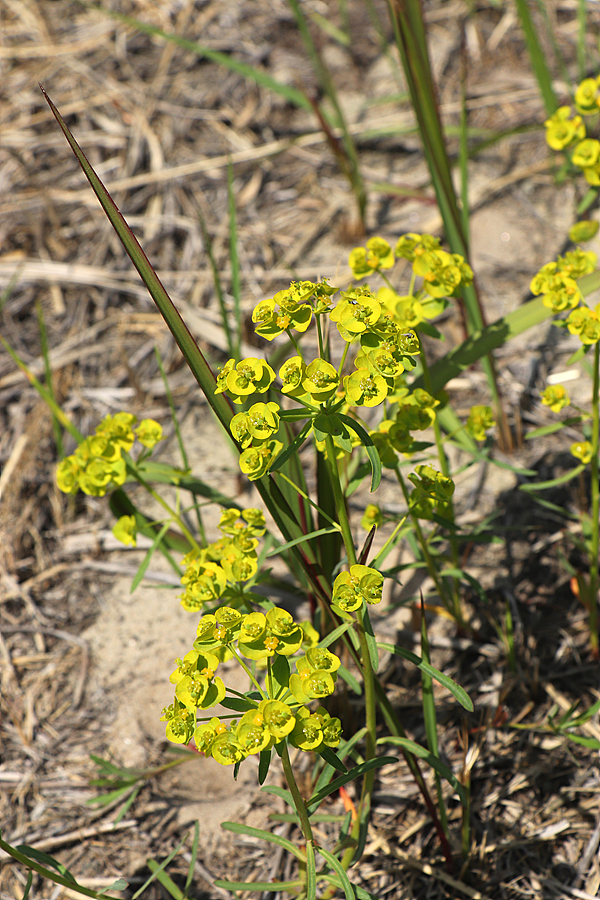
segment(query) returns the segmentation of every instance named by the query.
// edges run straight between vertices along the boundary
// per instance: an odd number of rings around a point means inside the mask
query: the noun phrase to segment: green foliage
[[[564,420],[584,430],[570,450],[580,464],[560,478],[523,487],[535,492],[573,478],[589,467],[592,485],[591,512],[583,532],[590,563],[587,581],[578,574],[579,593],[589,612],[592,651],[598,655],[597,611],[600,492],[598,476],[600,373],[600,304],[592,309],[584,300],[597,280],[595,255],[577,248],[542,267],[530,286],[539,299],[485,328],[468,261],[468,212],[458,208],[440,125],[419,3],[396,4],[393,22],[451,250],[433,235],[408,233],[392,245],[381,235],[350,251],[349,264],[357,283],[374,276],[380,286],[355,284],[342,291],[326,282],[297,281],[256,305],[251,316],[256,333],[276,349],[270,364],[262,355],[240,359],[241,312],[234,197],[229,175],[230,233],[237,332],[225,329],[231,354],[214,376],[132,233],[48,97],[49,105],[109,218],[173,334],[212,409],[238,451],[240,471],[255,484],[272,521],[259,508],[242,508],[192,477],[179,431],[183,470],[151,459],[162,434],[160,424],[123,411],[105,418],[88,438],[79,434],[58,407],[50,389],[34,382],[59,422],[78,440],[75,452],[58,463],[57,485],[66,494],[111,495],[116,537],[134,548],[140,531],[153,539],[133,584],[142,580],[155,550],[181,552],[182,607],[201,616],[192,648],[175,663],[173,701],[162,713],[167,738],[177,746],[194,740],[197,750],[215,762],[237,770],[247,756],[257,756],[259,783],[265,782],[272,760],[280,760],[289,790],[268,788],[291,804],[304,846],[265,831],[225,822],[225,829],[275,843],[296,857],[298,879],[272,884],[218,882],[231,890],[291,890],[312,900],[322,888],[328,898],[338,888],[348,898],[371,896],[352,884],[346,872],[362,855],[376,770],[398,758],[377,755],[384,743],[403,754],[428,808],[449,867],[452,861],[442,780],[451,786],[463,807],[463,850],[468,851],[469,788],[442,759],[432,682],[437,680],[467,710],[474,708],[465,690],[431,664],[425,623],[422,634],[422,658],[394,644],[378,643],[368,609],[382,600],[386,578],[396,575],[381,568],[388,551],[405,537],[414,551],[413,568],[426,567],[433,583],[429,600],[465,630],[471,628],[462,598],[465,581],[482,596],[482,587],[461,567],[453,502],[455,486],[445,446],[457,442],[472,455],[470,464],[488,457],[497,411],[486,405],[475,405],[461,422],[442,390],[451,377],[479,360],[487,366],[493,401],[497,401],[490,353],[517,334],[552,315],[594,355],[592,412]],[[600,109],[599,79],[585,79],[575,91],[575,109],[556,107],[542,62],[533,58],[547,105],[547,141],[555,150],[566,150],[591,185],[600,185],[600,141],[589,136],[583,120]],[[420,670],[427,747],[407,738],[377,676],[380,649],[394,654]],[[395,479],[405,501],[406,514],[393,518],[374,503],[366,505],[361,525],[371,533],[359,553],[346,500],[371,475],[370,490],[376,492],[384,472]],[[271,584],[262,564],[275,552],[287,562],[299,590],[311,601],[311,621],[301,621],[256,590]],[[338,843],[331,852],[313,830],[320,805],[334,792],[357,779],[362,783],[356,811],[342,826]],[[97,757],[99,804],[122,802],[121,817],[129,809],[145,779],[159,771],[125,770]],[[469,337],[430,368],[421,337],[441,337],[433,321],[456,299],[466,308]],[[325,707],[340,677],[364,702],[364,728],[345,736],[345,724]],[[52,859],[28,848],[11,848],[0,839],[0,846],[29,868],[77,890],[73,877]],[[549,715],[547,729],[590,747],[578,731],[598,709]],[[300,794],[288,748],[316,754],[315,781],[309,800]],[[290,3],[320,79],[345,127],[328,74],[311,40],[299,4]],[[164,509],[164,519],[152,521],[133,505],[124,488],[130,482],[141,486]],[[202,527],[197,496],[222,505],[218,540],[208,542]],[[353,144],[344,130],[346,169],[363,214],[366,200]],[[311,498],[297,457],[306,445],[316,455],[320,486]],[[184,900],[191,885],[192,867],[183,893],[164,871],[178,848],[161,864],[151,861],[152,874],[176,900]],[[216,672],[225,660],[235,660],[248,678],[247,691],[232,689]],[[555,384],[543,391],[542,402],[557,415],[570,404],[566,389]],[[374,529],[393,519],[394,531],[382,551],[370,558]],[[410,262],[410,281],[400,289],[392,277],[397,258]],[[182,490],[189,492],[199,520],[195,532],[179,502]],[[418,760],[434,772],[438,804],[432,802]],[[517,666],[509,612],[504,624],[510,664]],[[319,355],[306,354],[302,338],[313,328]],[[595,228],[582,220],[571,233],[583,242]],[[170,505],[156,486],[174,486],[178,501]],[[378,707],[391,734],[377,738]],[[530,19],[518,4],[528,39]],[[285,94],[300,104],[304,95]]]

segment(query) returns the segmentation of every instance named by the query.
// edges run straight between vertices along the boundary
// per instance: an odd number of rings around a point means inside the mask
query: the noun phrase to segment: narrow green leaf
[[[156,879],[165,889],[174,900],[185,900],[185,895],[166,872],[162,870],[158,863],[152,859],[146,860],[149,870],[156,874]]]
[[[306,874],[307,878],[306,885],[306,892],[307,900],[316,900],[316,864],[313,840],[306,840]]]
[[[235,360],[239,361],[241,357],[242,322],[241,305],[241,292],[240,269],[238,254],[237,235],[237,215],[233,185],[233,168],[230,160],[227,169],[228,205],[229,213],[229,250],[231,270],[231,291],[234,302],[234,315],[236,324],[235,341]]]
[[[191,885],[192,887],[199,845],[200,831],[199,821],[197,819],[194,824],[194,834],[192,842],[191,852],[187,878],[184,889],[184,893],[187,897]]]
[[[132,895],[131,900],[135,900],[144,893],[146,889],[153,881],[157,879],[160,873],[164,871],[169,864],[177,854],[187,839],[188,834],[186,833],[181,841],[165,859],[160,865],[153,859],[147,859],[147,867],[151,870],[152,874],[140,888]]]
[[[344,763],[339,758],[335,752],[330,747],[323,745],[317,752],[331,767],[345,774],[348,770]]]
[[[130,589],[130,593],[133,593],[142,580],[149,566],[155,551],[160,544],[164,536],[170,527],[170,523],[166,522],[157,534],[151,546],[147,551],[142,562],[139,567],[132,581]]]
[[[229,822],[223,822],[220,826],[224,829],[239,834],[244,834],[253,837],[259,838],[270,843],[275,844],[284,848],[302,862],[305,862],[306,857],[293,842],[279,835],[239,823]]]
[[[35,389],[50,409],[52,413],[60,423],[71,435],[76,440],[79,445],[83,440],[83,436],[66,415],[58,404],[57,404],[49,390],[45,388],[33,373],[26,363],[22,361],[16,352],[8,342],[0,335],[0,342],[4,347],[17,365],[24,373],[30,383]]]
[[[340,880],[340,883],[345,895],[346,900],[356,900],[356,895],[352,885],[339,859],[322,847],[319,847],[318,852],[337,874]]]
[[[520,490],[527,492],[536,492],[567,483],[586,469],[586,465],[582,464],[556,478],[546,481],[529,484],[523,484],[519,485]]]
[[[146,459],[135,466],[144,479],[158,484],[170,484],[188,491],[195,496],[201,496],[224,507],[241,509],[240,504],[233,499],[210,486],[187,471],[177,468],[167,463]]]
[[[341,665],[338,669],[338,674],[358,697],[362,695],[362,686],[358,680],[345,666]]]
[[[546,114],[550,116],[558,109],[558,102],[552,86],[552,77],[546,61],[546,56],[540,39],[539,30],[533,21],[527,0],[516,0],[516,8],[525,37],[532,66],[544,103]]]
[[[30,870],[34,871],[43,877],[57,884],[86,896],[94,898],[97,900],[104,900],[99,893],[89,888],[87,888],[45,867],[5,841],[0,838],[0,849],[4,850],[7,854]]]
[[[372,476],[370,492],[376,491],[381,481],[382,471],[381,461],[377,450],[371,438],[362,426],[350,417],[344,414],[338,413],[339,417],[345,425],[356,433],[365,449],[371,462]]]
[[[303,884],[300,880],[283,882],[276,881],[272,882],[235,882],[219,879],[213,883],[218,887],[233,891],[251,891],[255,892],[262,891],[273,891],[278,892],[287,890],[296,892],[298,888],[302,888]]]
[[[537,297],[483,329],[472,333],[466,340],[432,365],[430,369],[431,386],[430,390],[434,395],[440,392],[450,379],[458,376],[466,369],[484,357],[493,350],[505,345],[511,339],[551,317],[553,313],[543,305],[542,298]],[[426,387],[422,374],[412,383],[411,388]],[[582,289],[583,278],[578,284]]]
[[[318,643],[318,647],[322,648],[326,648],[336,641],[351,627],[353,627],[353,623],[347,622],[340,625],[327,635]]]
[[[290,457],[299,452],[308,434],[312,428],[312,421],[308,420],[296,437],[285,449],[280,452],[273,463],[270,467],[270,472],[274,472],[281,468],[287,461]]]
[[[295,809],[294,801],[290,791],[286,789],[273,785],[266,785],[261,788],[263,792],[275,795],[282,799],[290,806]]]
[[[258,780],[260,785],[263,785],[268,773],[270,766],[272,754],[271,749],[261,751],[259,755],[259,765]]]
[[[531,440],[546,436],[557,432],[566,427],[571,427],[574,425],[580,424],[582,420],[582,416],[577,416],[575,417],[570,417],[564,420],[553,423],[533,430],[529,432],[525,435],[526,440]]]
[[[374,673],[377,673],[379,664],[379,656],[377,643],[369,616],[368,607],[365,607],[363,611],[363,623],[368,650],[371,664]]]
[[[302,543],[326,534],[339,533],[340,529],[338,528],[330,527],[316,530],[286,543],[282,545],[278,545],[271,551],[267,553],[266,558],[270,558],[281,555],[285,551],[290,548],[298,545]]]
[[[426,762],[442,777],[448,781],[460,798],[463,805],[468,804],[468,796],[463,786],[454,774],[452,770],[427,749],[406,738],[391,735],[384,738],[378,739],[377,744],[382,744],[387,745],[391,744],[399,746],[409,753],[414,755],[422,759]]]
[[[27,845],[17,845],[15,849],[30,859],[34,860],[46,866],[53,868],[65,879],[75,885],[77,884],[75,877],[72,874],[64,865],[51,856],[42,851],[36,849]]]
[[[22,900],[28,900],[33,881],[33,870],[29,870],[26,883],[25,888],[23,892]]]
[[[341,787],[361,776],[370,770],[380,768],[386,765],[397,762],[396,757],[381,757],[371,759],[349,770],[347,774],[340,776],[332,781],[314,794],[307,803],[307,807],[317,806],[328,796],[333,793]]]
[[[311,111],[312,107],[305,94],[297,89],[273,78],[260,68],[252,66],[237,59],[233,56],[207,47],[194,41],[190,41],[175,34],[166,32],[160,28],[106,7],[84,4],[90,8],[123,22],[143,33],[158,36],[181,47],[199,57],[204,57],[242,75],[257,84],[267,88],[286,99],[292,105]]]

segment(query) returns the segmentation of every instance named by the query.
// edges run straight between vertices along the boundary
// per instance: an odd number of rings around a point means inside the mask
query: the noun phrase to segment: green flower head
[[[582,441],[571,444],[570,451],[575,458],[579,459],[582,463],[587,465],[592,460],[593,448],[591,442],[587,441]]]
[[[159,423],[152,419],[147,418],[142,420],[135,430],[136,435],[141,444],[148,449],[152,449],[159,441],[163,439],[163,432],[162,427]]]
[[[265,360],[250,357],[241,361],[228,372],[226,379],[226,387],[234,403],[239,404],[243,403],[245,399],[255,392],[262,393],[267,391],[275,378],[275,373]]]
[[[386,269],[391,268],[394,264],[394,257],[392,249],[388,242],[380,237],[373,237],[367,241],[366,249],[361,247],[353,249],[350,254],[349,261],[349,265],[356,279],[360,279],[367,276],[380,269]]]
[[[466,428],[469,434],[476,440],[481,441],[485,440],[486,435],[486,431],[496,425],[491,408],[484,405],[477,405],[472,407],[466,424]]]
[[[557,413],[570,404],[570,398],[564,386],[559,384],[548,386],[541,394],[541,398],[542,404],[548,406],[553,412]]]
[[[598,232],[599,224],[596,220],[581,220],[573,224],[568,232],[569,238],[573,243],[582,243],[592,239]]]
[[[135,547],[137,543],[137,529],[135,517],[126,515],[119,518],[113,527],[112,532],[115,537],[125,545]]]
[[[248,476],[249,481],[254,481],[266,475],[270,466],[283,447],[282,442],[273,439],[257,447],[251,447],[243,451],[239,459],[239,463],[241,471]]]
[[[306,369],[302,381],[302,385],[304,392],[309,394],[313,400],[319,403],[324,403],[336,393],[339,383],[339,377],[335,368],[328,362],[318,357],[310,363]]]
[[[347,399],[355,406],[375,407],[382,403],[388,393],[388,383],[382,375],[370,372],[368,368],[360,368],[355,372],[344,378],[344,385]]]
[[[577,111],[583,115],[590,115],[598,112],[599,104],[598,90],[599,86],[598,80],[593,78],[585,78],[578,86],[575,92],[574,100]]]

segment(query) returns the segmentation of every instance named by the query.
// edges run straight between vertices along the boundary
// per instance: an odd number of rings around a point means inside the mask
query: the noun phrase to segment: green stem
[[[244,661],[242,657],[238,654],[232,644],[227,644],[227,648],[232,654],[244,670],[252,683],[257,689],[264,700],[268,699],[268,695],[263,690],[250,669]]]
[[[598,599],[599,577],[598,569],[600,545],[600,494],[599,471],[600,406],[600,342],[596,342],[594,353],[593,393],[592,402],[592,448],[591,471],[591,510],[590,585],[589,622],[591,650],[595,658],[599,658],[598,611]]]
[[[190,549],[201,550],[200,546],[195,538],[191,533],[175,510],[173,510],[170,506],[151,486],[139,473],[135,464],[129,459],[126,460],[128,470],[139,484],[143,487],[155,501],[159,503],[177,525],[190,544]]]
[[[366,739],[366,747],[365,760],[376,757],[376,718],[375,675],[371,662],[364,624],[363,610],[359,609],[356,614],[365,697]],[[340,482],[333,438],[327,434],[326,439],[327,458],[330,469],[333,494],[349,566],[358,564],[345,502]],[[358,812],[350,836],[358,841],[361,825],[369,816],[372,792],[374,784],[375,770],[371,770],[365,775]],[[355,850],[354,844],[346,850],[342,859],[343,868],[347,869],[352,861]]]
[[[281,744],[275,745],[281,759],[284,772],[288,786],[292,795],[304,837],[307,842],[314,841],[311,825],[306,806],[301,794],[294,776],[288,749],[287,741],[284,739]]]
[[[443,444],[443,437],[437,414],[433,423],[434,433],[438,457],[443,475],[450,478],[451,474],[447,456]],[[452,596],[453,614],[457,622],[463,622],[460,607],[459,583],[457,578],[452,577]],[[420,356],[426,389],[433,397],[430,372],[425,353],[421,343],[420,348]],[[460,568],[460,561],[457,542],[454,534],[451,530],[449,537],[453,565],[456,569]],[[447,516],[454,526],[455,522],[455,514],[452,496],[445,503]]]

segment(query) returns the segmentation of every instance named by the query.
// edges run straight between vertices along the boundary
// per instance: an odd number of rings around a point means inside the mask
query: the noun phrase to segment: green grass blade
[[[297,895],[298,889],[303,887],[303,883],[299,880],[283,882],[276,881],[274,882],[235,882],[219,879],[213,882],[218,887],[233,891],[251,891],[255,892],[262,891],[276,892],[285,891],[290,891]]]
[[[240,270],[237,240],[237,215],[233,185],[233,169],[230,161],[227,170],[228,204],[229,212],[229,249],[232,278],[231,286],[234,303],[234,315],[236,327],[233,355],[238,362],[241,357],[242,317],[241,312],[241,293]]]
[[[187,839],[187,833],[186,833],[180,843],[176,846],[161,864],[156,863],[155,861],[151,859],[147,860],[147,864],[152,873],[145,883],[132,895],[131,900],[137,900],[137,898],[143,894],[146,889],[152,882],[158,878],[159,874],[163,871],[176,855],[184,844]]]
[[[316,886],[317,882],[316,877],[316,864],[314,846],[313,840],[310,839],[306,841],[306,894],[307,900],[316,900]]]
[[[157,534],[151,546],[148,550],[133,579],[130,589],[130,593],[133,593],[142,580],[150,564],[153,555],[169,528],[169,522],[165,523]]]
[[[175,900],[185,900],[185,895],[166,872],[165,873],[153,859],[150,859],[146,862],[151,872],[156,873],[156,879],[165,889],[170,896]]]
[[[338,875],[342,889],[347,900],[356,900],[356,895],[353,887],[340,861],[332,854],[320,846],[318,852],[334,871]]]
[[[2,839],[0,831],[0,849],[4,850],[11,857],[26,867],[29,871],[34,871],[43,877],[70,890],[95,899],[96,900],[103,900],[104,895],[83,886],[72,880],[54,872],[30,857],[24,850],[30,851],[33,848],[23,847],[14,847]]]
[[[223,394],[214,395],[215,377],[136,239],[115,204],[91,166],[56,108],[42,87],[41,89],[57,121],[109,219],[165,320],[207,400],[228,436],[230,432],[229,425],[234,412]],[[290,505],[272,477],[268,476],[256,481],[255,485],[285,539],[289,541],[304,534],[302,526]],[[300,548],[294,546],[291,551],[308,582],[317,596],[326,603],[330,598],[331,589],[320,568],[313,548],[307,543]]]
[[[547,481],[538,482],[531,484],[520,484],[520,489],[526,492],[535,492],[562,485],[569,482],[586,469],[586,465],[582,464],[567,472],[562,475]]]
[[[431,391],[435,396],[445,386],[450,379],[456,377],[465,369],[482,359],[493,350],[506,344],[509,340],[549,318],[554,314],[543,305],[542,298],[538,297],[524,304],[506,316],[487,326],[483,330],[475,332],[466,340],[435,363],[430,367]],[[425,387],[424,377],[420,375],[411,386],[413,390],[417,387]]]
[[[306,857],[302,851],[291,841],[279,835],[239,823],[229,822],[222,822],[221,827],[225,830],[238,834],[244,834],[253,837],[275,844],[284,848],[302,862],[305,862]]]
[[[385,765],[397,762],[396,757],[377,757],[369,760],[349,770],[347,774],[339,776],[314,794],[307,803],[307,807],[317,807],[328,796],[346,784],[374,769],[380,768]]]
[[[473,711],[473,704],[469,696],[466,691],[449,677],[413,652],[394,644],[384,643],[378,642],[377,646],[381,649],[394,654],[412,663],[447,689],[458,701],[465,709],[471,712]]]
[[[38,320],[38,324],[40,336],[41,349],[44,365],[45,378],[48,391],[56,403],[56,398],[53,387],[52,373],[49,356],[49,349],[42,305],[37,300],[35,306]],[[52,414],[52,424],[58,457],[61,459],[65,456],[64,451],[60,424],[56,416]]]
[[[532,66],[542,97],[547,115],[551,116],[559,106],[552,85],[552,79],[539,38],[538,30],[533,21],[529,7],[528,0],[516,0],[517,11],[524,34]]]
[[[275,92],[293,105],[310,111],[312,107],[304,92],[276,80],[263,71],[239,60],[230,55],[209,48],[196,42],[185,39],[175,34],[169,33],[158,27],[102,6],[96,6],[92,4],[83,3],[86,7],[123,22],[144,33],[160,37],[175,44],[199,57],[204,57],[220,65],[245,77],[259,85]]]
[[[7,341],[0,335],[0,341],[18,367],[22,370],[28,380],[48,406],[55,417],[60,423],[71,435],[79,445],[83,440],[83,436],[66,415],[57,403],[49,390],[42,385],[25,362],[21,360],[17,353]]]
[[[198,857],[198,847],[200,843],[200,823],[197,818],[194,824],[194,836],[192,840],[192,851],[190,855],[190,863],[183,893],[187,896],[194,880],[194,871],[196,867],[196,861]]]
[[[216,380],[208,364],[163,286],[137,240],[110,195],[93,169],[58,111],[42,87],[40,86],[46,100],[98,199],[130,258],[160,311],[209,403],[216,415],[227,430],[233,414],[229,405],[222,394],[214,395]]]
[[[377,744],[391,744],[399,746],[409,753],[422,759],[428,763],[438,774],[448,781],[460,798],[462,804],[465,805],[468,801],[468,796],[463,786],[454,774],[450,768],[443,763],[427,749],[406,738],[393,735],[377,740]]]

